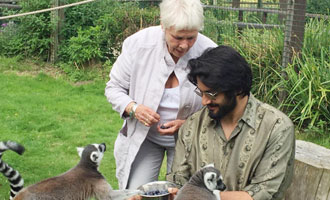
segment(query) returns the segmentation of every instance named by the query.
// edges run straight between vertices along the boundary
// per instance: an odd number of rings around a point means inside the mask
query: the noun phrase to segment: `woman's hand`
[[[162,135],[174,135],[185,121],[186,120],[182,120],[178,119],[176,120],[170,121],[163,124],[157,126],[157,128],[158,132]]]
[[[151,126],[156,123],[158,123],[160,119],[160,115],[154,111],[150,108],[144,105],[140,104],[139,104],[136,109],[135,112],[135,117],[138,121],[146,126],[150,127]]]
[[[142,200],[142,196],[138,195],[136,195],[134,196],[127,199],[128,200]]]

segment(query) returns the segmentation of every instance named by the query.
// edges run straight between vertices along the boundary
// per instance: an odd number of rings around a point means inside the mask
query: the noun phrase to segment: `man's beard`
[[[215,120],[219,120],[221,119],[229,113],[236,107],[237,103],[236,96],[234,95],[229,95],[231,96],[225,95],[225,98],[223,103],[221,104],[209,104],[209,106],[216,107],[218,107],[219,108],[217,112],[215,113],[211,110],[209,108],[209,117],[210,117]]]

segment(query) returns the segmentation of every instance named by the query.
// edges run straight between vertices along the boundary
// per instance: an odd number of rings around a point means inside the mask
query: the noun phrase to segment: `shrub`
[[[82,24],[75,30],[74,26],[69,26],[74,21],[75,17],[66,22],[65,28],[63,32],[64,38],[68,36],[73,35],[67,41],[63,41],[61,45],[60,56],[64,62],[68,61],[81,64],[90,62],[91,60],[104,62],[108,59],[112,62],[115,60],[121,50],[122,43],[125,38],[143,28],[153,25],[159,24],[158,14],[158,8],[154,7],[144,8],[140,8],[140,4],[127,2],[127,3],[111,1],[106,1],[97,6],[103,5],[102,7],[103,11],[96,17],[92,21],[86,20],[87,24],[93,23],[92,27],[85,24]],[[79,12],[75,9],[70,12],[66,11],[68,16],[73,16]],[[85,50],[79,48],[83,46]],[[76,35],[72,33],[77,32]]]
[[[92,26],[88,29],[84,30],[78,29],[78,36],[70,38],[68,44],[67,52],[66,52],[69,56],[69,63],[73,64],[78,68],[79,68],[85,65],[89,65],[94,61],[99,61],[102,57],[102,53],[99,47],[101,32],[101,27],[98,26],[94,27]]]
[[[49,13],[43,13],[39,14],[31,15],[19,18],[15,18],[12,22],[16,25],[9,28],[13,29],[14,27],[14,32],[7,30],[1,33],[0,38],[0,43],[1,47],[0,54],[8,56],[20,55],[24,57],[34,56],[42,58],[47,61],[49,53],[49,47],[51,42],[50,37],[51,31],[53,26],[50,21]],[[22,8],[21,12],[27,12],[47,8],[49,7],[49,1],[43,0],[44,1],[32,0],[28,1],[21,1]]]
[[[310,13],[321,14],[328,15],[330,11],[330,0],[307,0],[306,11],[306,12]]]

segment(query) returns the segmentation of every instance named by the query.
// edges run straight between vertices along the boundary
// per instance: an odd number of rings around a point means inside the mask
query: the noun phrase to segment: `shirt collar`
[[[252,128],[255,130],[256,128],[256,118],[257,108],[258,108],[260,104],[258,100],[254,97],[252,93],[251,92],[243,115],[241,118],[241,120],[242,120],[246,123]]]

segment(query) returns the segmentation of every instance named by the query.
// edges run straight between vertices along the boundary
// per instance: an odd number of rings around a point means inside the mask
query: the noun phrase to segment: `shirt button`
[[[281,149],[281,145],[277,145],[275,149],[277,150],[277,151]]]
[[[191,131],[188,131],[185,135],[186,137],[190,136]]]
[[[230,145],[230,147],[232,150],[235,144],[233,141]]]
[[[238,185],[239,184],[243,183],[243,178],[239,178],[237,181]]]
[[[246,148],[245,146],[246,151],[250,151],[251,149],[251,147],[247,145]]]
[[[245,164],[242,162],[239,164],[240,169],[241,168],[243,168]]]
[[[273,161],[275,162],[272,162],[272,167],[276,166],[277,165],[277,161]]]

